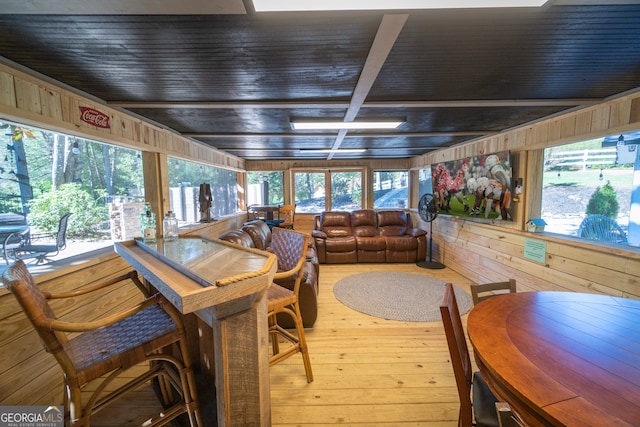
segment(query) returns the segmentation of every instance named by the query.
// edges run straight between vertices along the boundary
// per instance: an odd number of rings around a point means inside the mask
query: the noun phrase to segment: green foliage
[[[68,225],[68,236],[84,237],[96,234],[101,223],[107,220],[108,214],[107,207],[94,200],[90,193],[83,189],[78,184],[70,183],[62,186],[58,190],[42,194],[30,203],[30,213],[28,219],[30,224],[42,232],[53,232],[57,231],[59,220],[65,213],[72,213]]]
[[[591,215],[598,214],[603,215],[615,220],[617,219],[619,209],[619,205],[617,199],[617,194],[608,180],[607,183],[602,187],[598,187],[589,200],[586,210],[586,215]]]

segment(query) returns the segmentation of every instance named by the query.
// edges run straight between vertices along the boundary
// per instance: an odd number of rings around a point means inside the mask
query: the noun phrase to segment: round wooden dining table
[[[507,401],[518,417],[528,426],[574,426],[579,427],[640,426],[640,301],[601,295],[558,292],[523,292],[492,297],[476,305],[468,316],[468,332],[477,365],[499,400]]]

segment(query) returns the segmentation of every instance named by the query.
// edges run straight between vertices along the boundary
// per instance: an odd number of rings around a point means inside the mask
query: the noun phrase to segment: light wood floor
[[[351,264],[347,265],[322,265],[320,274],[319,317],[313,328],[305,329],[315,380],[307,384],[301,356],[296,355],[271,368],[272,426],[405,426],[456,427],[459,404],[444,332],[440,322],[405,322],[385,320],[359,313],[346,307],[334,298],[332,287],[341,278],[358,273],[372,271],[389,271],[389,281],[394,281],[394,272],[407,272],[431,276],[444,281],[450,281],[468,291],[469,281],[447,268],[440,270],[421,269],[414,264]],[[143,390],[116,411],[108,411],[107,420],[98,413],[92,426],[124,426],[148,409],[154,404],[154,396]]]
[[[319,317],[314,327],[305,330],[315,379],[313,383],[307,384],[301,357],[295,356],[271,368],[272,421],[274,426],[309,426],[344,425],[357,426],[456,426],[459,404],[445,337],[441,323],[405,322],[386,320],[359,313],[346,307],[334,298],[332,287],[341,278],[357,273],[371,271],[388,271],[391,283],[395,272],[407,272],[432,276],[444,281],[450,281],[467,290],[470,282],[449,269],[427,271],[412,264],[362,264],[358,265],[322,265],[320,274]]]

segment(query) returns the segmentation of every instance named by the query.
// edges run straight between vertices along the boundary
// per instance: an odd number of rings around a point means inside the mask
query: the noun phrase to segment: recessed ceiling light
[[[394,129],[404,122],[402,120],[386,121],[357,121],[353,122],[333,121],[307,120],[296,120],[291,122],[291,127],[295,130],[341,130],[376,129]]]
[[[391,2],[387,0],[308,0],[304,1],[296,0],[253,0],[254,7],[257,12],[312,11],[355,10],[391,10],[424,9],[475,8],[525,7],[539,7],[545,4],[548,0],[395,0]]]

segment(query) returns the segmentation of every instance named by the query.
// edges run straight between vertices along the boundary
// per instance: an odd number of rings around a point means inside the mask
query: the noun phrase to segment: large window
[[[328,170],[326,171],[297,171],[293,173],[294,179],[294,188],[296,208],[296,212],[315,213],[327,210],[335,210],[350,211],[363,208],[363,177],[363,172],[359,170]],[[330,188],[330,193],[326,192],[326,188]]]
[[[404,170],[400,171],[375,171],[373,179],[374,193],[374,208],[378,209],[387,208],[403,208],[408,207],[408,171]]]
[[[352,211],[362,208],[362,173],[359,171],[331,172],[331,210]]]
[[[284,200],[283,181],[283,172],[268,172],[247,172],[248,183],[247,194],[247,205],[257,204],[260,205],[274,205],[283,204]]]
[[[112,220],[112,205],[135,202],[142,206],[144,188],[140,152],[72,136],[29,127],[0,119],[0,214],[16,213],[26,215],[32,233],[46,233],[56,231],[60,218],[67,213],[71,213],[68,224],[68,247],[76,245],[79,240],[93,242],[95,247],[104,246],[111,242],[114,231]]]
[[[306,213],[314,213],[324,211],[327,205],[325,195],[326,184],[327,178],[325,172],[294,172],[294,188],[296,211]]]
[[[632,196],[635,187],[636,194],[640,185],[636,170],[634,179],[634,164],[638,164],[636,150],[640,141],[640,133],[618,135],[544,149],[544,164],[542,200],[542,219],[547,223],[545,231],[588,239],[640,246],[640,231],[636,228],[640,220],[640,212],[632,208],[640,202],[640,195],[636,196],[638,200],[633,201]]]
[[[201,218],[200,211],[200,184],[209,184],[211,192],[211,218],[217,218],[236,213],[238,209],[238,203],[237,172],[173,158],[168,158],[168,168],[171,202],[171,208],[175,213],[181,225],[198,222]]]

